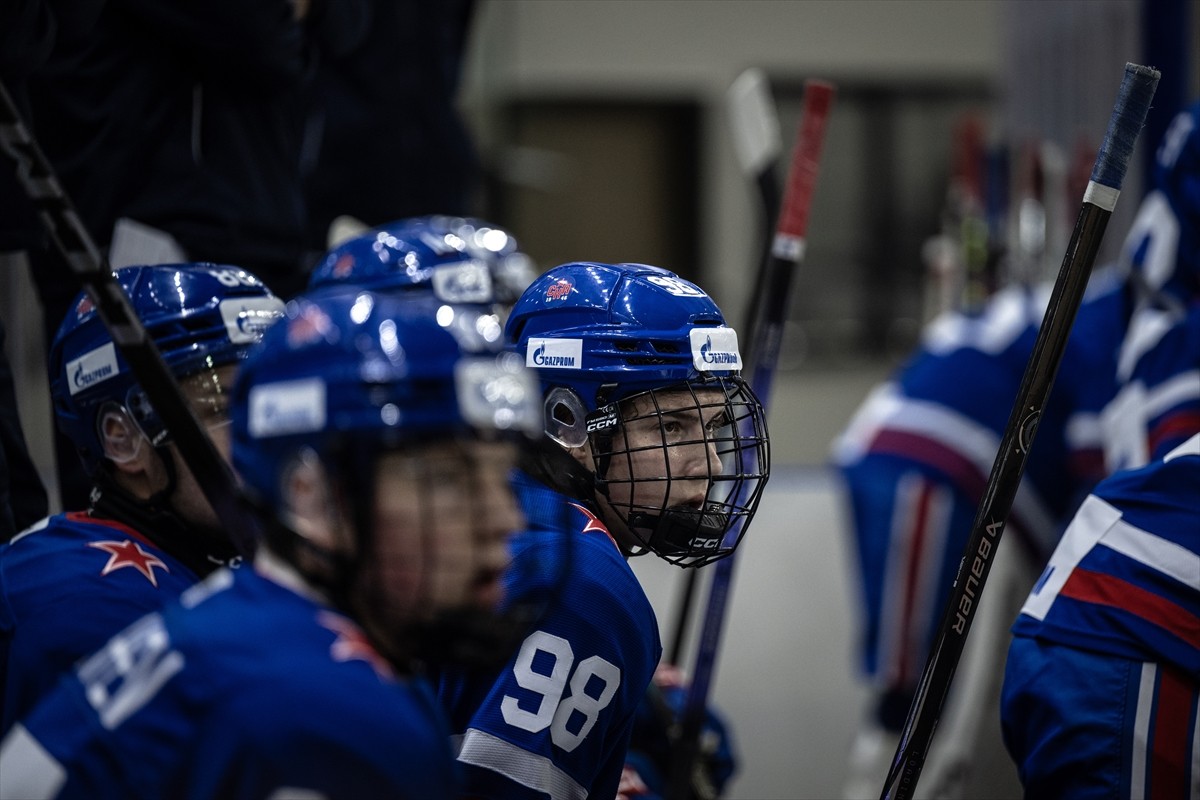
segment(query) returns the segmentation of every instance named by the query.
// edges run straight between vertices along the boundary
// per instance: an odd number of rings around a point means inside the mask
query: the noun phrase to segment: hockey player
[[[314,289],[335,284],[352,283],[378,291],[431,290],[438,299],[451,303],[494,304],[505,314],[534,278],[533,262],[520,248],[515,238],[506,230],[479,219],[444,216],[423,216],[400,220],[365,231],[333,247],[317,264],[310,275],[309,288]]]
[[[852,751],[844,797],[857,799],[880,790],[935,633],[1043,315],[1050,288],[1013,285],[994,294],[981,309],[945,311],[924,330],[920,347],[889,381],[874,390],[834,444],[833,459],[845,483],[859,576],[863,617],[860,639],[863,668],[871,683],[872,700]],[[972,750],[980,735],[991,729],[998,702],[998,677],[1011,620],[1078,503],[1103,475],[1098,423],[1103,376],[1112,376],[1119,339],[1120,287],[1103,286],[1088,302],[1079,322],[1095,335],[1072,337],[1052,395],[1042,415],[1024,479],[1018,490],[989,586],[990,599],[972,631],[956,688],[948,702],[941,735],[928,759],[921,791],[925,797],[969,797],[991,768],[1008,769],[1005,762],[984,765]]]
[[[1106,463],[1110,471],[1141,466],[1161,457],[1200,430],[1200,202],[1200,102],[1177,114],[1156,152],[1152,191],[1145,198],[1125,242],[1125,256],[1132,264],[1139,291],[1145,296],[1134,316],[1121,349],[1118,376],[1120,391],[1103,411]]]
[[[741,363],[736,337],[707,293],[668,271],[646,265],[573,263],[551,269],[535,280],[512,309],[504,334],[512,347],[541,377],[546,435],[571,459],[518,476],[518,491],[530,529],[516,543],[517,562],[567,535],[576,543],[563,597],[502,668],[489,672],[441,671],[437,694],[449,713],[469,796],[498,799],[617,797],[632,726],[662,652],[654,612],[625,559],[650,551],[675,564],[698,566],[731,554],[752,518],[769,471],[766,431],[761,406],[738,374]],[[633,797],[645,787],[628,775],[624,787]],[[515,581],[509,592],[518,599],[528,588]],[[565,504],[570,516],[564,530],[561,511]]]
[[[49,357],[52,399],[59,428],[74,443],[94,483],[90,508],[51,516],[0,548],[0,734],[32,707],[64,671],[138,617],[157,608],[223,564],[239,557],[190,471],[87,296],[81,293],[57,332]],[[228,398],[235,368],[265,328],[282,314],[283,304],[253,275],[235,267],[207,263],[123,268],[116,275],[195,413],[221,452],[228,455]]]
[[[1156,462],[1136,470],[1117,473],[1100,484],[1081,506],[1015,623],[1004,676],[1002,714],[1005,743],[1016,762],[1027,797],[1080,798],[1193,798],[1200,783],[1196,719],[1200,706],[1200,438],[1199,433]]]
[[[458,796],[448,732],[426,684],[412,676],[416,661],[466,643],[454,631],[472,629],[467,619],[490,619],[501,595],[506,535],[521,523],[508,478],[521,447],[541,432],[537,381],[511,355],[490,349],[482,339],[459,340],[437,321],[438,304],[423,298],[382,296],[355,289],[298,299],[242,368],[232,402],[234,462],[256,504],[271,515],[253,568],[218,572],[163,611],[143,618],[86,661],[8,739],[0,750],[0,784],[12,797],[222,798],[449,798]]]

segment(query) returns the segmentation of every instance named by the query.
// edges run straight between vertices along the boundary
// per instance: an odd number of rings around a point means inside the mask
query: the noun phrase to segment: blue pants
[[[1016,763],[1027,798],[1090,799],[1144,798],[1158,800],[1193,797],[1200,786],[1196,734],[1199,688],[1194,678],[1173,667],[1076,649],[1018,635],[1010,646],[1001,699],[1001,716],[1005,744]]]

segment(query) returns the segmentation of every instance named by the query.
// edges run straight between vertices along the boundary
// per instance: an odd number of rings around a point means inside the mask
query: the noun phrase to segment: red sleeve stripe
[[[1122,579],[1076,567],[1061,590],[1059,595],[1086,602],[1126,610],[1171,633],[1193,648],[1200,649],[1200,619],[1175,603]]]

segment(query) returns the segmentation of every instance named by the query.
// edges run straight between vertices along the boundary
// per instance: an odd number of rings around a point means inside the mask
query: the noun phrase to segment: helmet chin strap
[[[137,498],[117,482],[109,470],[103,467],[97,471],[91,498],[91,514],[129,525],[164,550],[172,554],[200,577],[204,577],[223,565],[237,565],[242,558],[232,542],[215,530],[195,525],[185,520],[176,513],[170,500],[178,485],[177,472],[172,454],[166,446],[157,446],[154,451],[163,463],[168,478],[166,487],[145,499]]]
[[[678,556],[692,554],[700,556],[719,549],[728,524],[728,514],[686,506],[673,506],[665,509],[659,514],[642,511],[630,512],[627,522],[632,529],[648,530],[650,534],[646,542],[646,548],[664,556]]]

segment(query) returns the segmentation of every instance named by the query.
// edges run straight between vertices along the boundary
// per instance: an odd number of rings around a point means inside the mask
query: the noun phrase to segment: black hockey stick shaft
[[[777,172],[782,149],[778,116],[765,74],[759,68],[749,68],[741,73],[730,86],[727,95],[727,105],[733,148],[743,174],[754,183],[760,198],[759,216],[762,221],[760,253],[755,271],[755,280],[748,299],[747,309],[740,332],[747,342],[753,341],[753,331],[768,264],[772,239],[781,201],[781,190]],[[685,572],[684,581],[677,604],[673,638],[666,663],[679,665],[684,653],[688,627],[699,581],[699,570],[691,569]]]
[[[129,365],[157,413],[161,416],[175,443],[232,542],[244,556],[250,554],[255,530],[253,519],[238,502],[232,472],[190,410],[176,380],[133,309],[131,302],[88,232],[54,172],[24,122],[7,88],[0,82],[0,147],[15,163],[18,180],[35,207],[55,247],[87,291],[119,351]]]
[[[991,470],[940,626],[920,680],[881,797],[896,800],[912,797],[970,628],[1045,405],[1048,399],[1109,218],[1114,208],[1137,136],[1144,124],[1160,73],[1149,67],[1127,64],[1114,109],[1064,259]]]
[[[749,375],[751,386],[764,406],[768,405],[772,381],[778,358],[794,273],[803,258],[809,213],[818,170],[820,153],[834,94],[833,85],[820,81],[807,81],[805,87],[803,116],[798,133],[763,287],[762,314],[742,372]],[[668,788],[668,800],[682,800],[686,798],[696,757],[731,587],[735,559],[732,555],[717,562],[714,569],[691,682],[680,721]]]

